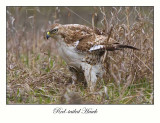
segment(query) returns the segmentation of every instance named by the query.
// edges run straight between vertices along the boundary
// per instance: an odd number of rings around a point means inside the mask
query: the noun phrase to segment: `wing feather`
[[[105,48],[105,45],[96,45],[92,47],[89,49],[90,52],[103,49]]]
[[[98,37],[94,37],[92,34],[92,36],[85,38],[81,39],[79,42],[79,43],[76,48],[81,51],[90,52],[100,52],[101,54],[106,50],[108,51],[121,50],[124,48],[127,48],[135,50],[139,50],[139,49],[129,45],[126,45],[120,44],[113,39],[111,37],[108,42],[106,41],[107,37],[101,35],[100,37],[98,34]]]

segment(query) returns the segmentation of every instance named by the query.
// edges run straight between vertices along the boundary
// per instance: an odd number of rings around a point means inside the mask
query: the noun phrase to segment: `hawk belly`
[[[76,81],[80,79],[78,75],[76,74],[81,73],[83,73],[86,81],[91,91],[93,91],[96,84],[97,80],[98,77],[102,77],[104,73],[104,70],[102,68],[102,64],[99,63],[92,65],[86,62],[86,55],[88,59],[88,57],[86,53],[83,53],[83,54],[76,49],[75,46],[71,46],[70,44],[70,46],[64,42],[63,41],[57,42],[56,43],[56,44],[58,48],[58,52],[60,56],[61,56],[68,65],[69,67],[73,67],[77,70],[76,71],[72,71],[73,75],[72,77],[73,81]],[[76,72],[78,73],[75,73]]]
[[[66,43],[62,41],[60,42],[56,42],[56,44],[58,48],[58,52],[59,54],[69,66],[73,66],[80,69],[80,67],[82,63],[82,61],[84,57],[85,56],[80,53],[78,53],[78,52],[74,46],[66,44]]]

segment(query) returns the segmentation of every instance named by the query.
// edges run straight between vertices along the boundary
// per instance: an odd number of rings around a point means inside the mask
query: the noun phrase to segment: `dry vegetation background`
[[[7,57],[7,104],[153,104],[153,89],[154,85],[153,78],[153,36],[154,31],[153,27],[154,23],[154,15],[153,17],[154,7],[7,7]],[[107,71],[106,77],[98,82],[95,92],[91,92],[82,83],[72,84],[71,81],[71,75],[65,62],[57,55],[56,48],[51,40],[47,41],[44,38],[44,33],[49,25],[54,23],[59,23],[64,24],[73,23],[86,25],[103,30],[105,35],[109,35],[120,43],[134,46],[140,49],[140,51],[135,51],[127,49],[121,51],[107,52],[106,58],[107,58],[105,63]]]

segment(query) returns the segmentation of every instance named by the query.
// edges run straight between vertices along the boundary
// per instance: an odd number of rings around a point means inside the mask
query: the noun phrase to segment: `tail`
[[[118,43],[114,43],[111,45],[107,45],[109,46],[103,45],[96,45],[90,48],[89,51],[90,52],[101,52],[99,53],[103,54],[105,50],[110,51],[121,50],[125,48],[127,48],[135,50],[139,50],[139,49],[129,45],[123,45]]]
[[[111,46],[107,46],[106,45],[105,50],[112,51],[117,50],[121,50],[125,48],[127,48],[135,50],[140,50],[138,48],[128,45],[124,45],[117,43],[112,44]]]
[[[117,47],[119,49],[127,48],[135,50],[140,50],[137,48],[132,46],[126,45],[124,45],[118,44]]]

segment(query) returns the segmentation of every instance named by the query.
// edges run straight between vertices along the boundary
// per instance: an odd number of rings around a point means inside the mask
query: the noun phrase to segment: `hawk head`
[[[63,31],[63,26],[62,28],[61,24],[55,24],[51,26],[49,30],[48,32],[47,30],[46,37],[48,40],[51,36],[51,38],[56,38],[59,34],[60,36]]]
[[[62,41],[63,38],[65,43],[66,42],[67,44],[71,44],[78,41],[90,36],[92,36],[94,32],[92,29],[84,25],[74,24],[68,24],[64,25],[58,24],[53,24],[45,34],[45,38],[47,38],[47,39],[51,37],[52,38],[57,40],[55,41]]]
[[[46,38],[48,39],[48,38],[52,37],[58,33],[58,28],[56,28],[52,29],[52,30],[47,32]]]

